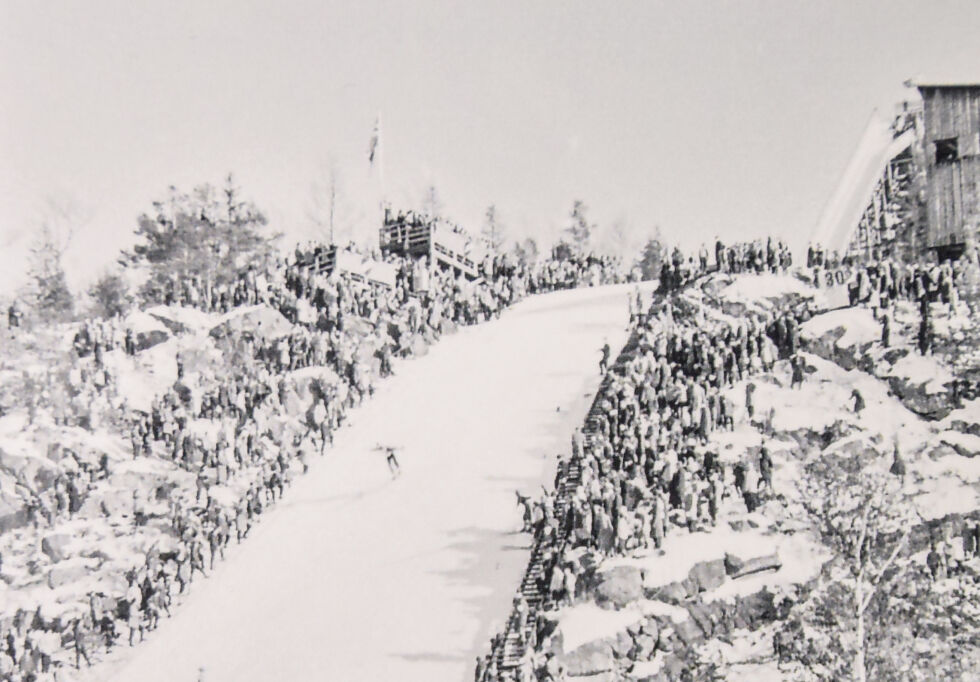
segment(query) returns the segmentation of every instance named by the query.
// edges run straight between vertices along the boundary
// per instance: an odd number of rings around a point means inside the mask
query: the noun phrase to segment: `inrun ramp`
[[[436,344],[426,356],[396,364],[396,372],[362,408],[354,410],[325,458],[311,461],[311,468],[261,520],[241,547],[234,547],[208,580],[196,579],[184,604],[137,648],[120,647],[110,661],[91,671],[91,679],[148,682],[243,682],[275,680],[456,681],[472,679],[475,660],[508,617],[514,592],[529,558],[529,536],[519,534],[520,516],[514,490],[535,494],[553,480],[557,453],[569,451],[572,430],[582,423],[599,381],[599,348],[608,340],[615,354],[626,339],[630,285],[559,292],[528,299],[489,323],[464,329]],[[399,445],[402,476],[393,481],[377,444]]]
[[[914,141],[914,130],[910,129],[895,138],[890,121],[876,110],[871,116],[848,164],[822,214],[811,241],[823,245],[828,253],[837,250],[841,255],[845,252],[859,226],[862,215],[870,203],[876,184],[884,172],[889,161],[911,145]]]

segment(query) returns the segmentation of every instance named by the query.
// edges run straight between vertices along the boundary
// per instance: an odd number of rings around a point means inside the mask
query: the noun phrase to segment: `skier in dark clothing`
[[[859,414],[865,408],[866,404],[864,399],[862,395],[859,390],[855,388],[852,392],[851,397],[854,401],[854,410],[855,414]]]
[[[772,481],[773,463],[771,456],[764,442],[760,449],[759,464],[761,480],[770,493],[773,493],[773,485]]]
[[[902,458],[897,440],[895,441],[893,453],[893,461],[889,471],[890,473],[903,479],[906,474],[906,466],[903,458]]]
[[[398,477],[401,472],[400,465],[395,454],[397,448],[393,446],[379,446],[374,449],[379,450],[383,450],[386,454],[386,460],[388,467],[393,479]]]
[[[601,350],[602,356],[599,363],[600,372],[603,376],[607,372],[608,368],[608,364],[611,354],[611,350],[608,342],[603,345]]]

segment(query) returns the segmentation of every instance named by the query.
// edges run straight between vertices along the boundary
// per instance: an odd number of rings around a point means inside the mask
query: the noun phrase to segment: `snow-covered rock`
[[[800,330],[801,339],[809,351],[848,370],[870,367],[869,350],[881,337],[881,326],[873,317],[871,311],[865,308],[853,307],[828,312],[814,317],[801,325]]]
[[[42,552],[50,558],[52,562],[56,563],[66,559],[69,555],[68,547],[71,543],[71,536],[65,533],[49,533],[42,538],[41,547]]]
[[[292,324],[278,311],[271,307],[263,304],[258,304],[250,306],[236,308],[220,317],[215,325],[210,329],[210,335],[215,338],[220,338],[234,334],[248,334],[255,338],[274,339],[292,333],[294,329]]]
[[[643,597],[643,578],[641,570],[632,566],[617,566],[600,574],[595,593],[597,603],[603,607],[619,609]]]

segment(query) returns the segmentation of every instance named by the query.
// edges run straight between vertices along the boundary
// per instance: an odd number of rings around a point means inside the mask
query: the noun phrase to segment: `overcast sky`
[[[372,208],[381,192],[396,207],[419,208],[427,185],[435,185],[447,216],[475,230],[492,202],[512,234],[550,235],[564,225],[574,198],[583,199],[600,225],[620,221],[639,234],[659,225],[666,240],[693,246],[718,234],[729,240],[774,234],[804,245],[872,110],[916,95],[901,85],[909,76],[976,77],[980,74],[980,2],[968,2],[575,2],[379,2],[368,0],[289,2],[0,0],[0,245],[4,252],[0,287],[17,280],[24,252],[49,203],[69,205],[78,227],[67,263],[73,283],[100,271],[129,240],[138,215],[175,185],[183,189],[233,173],[244,190],[291,238],[308,234],[311,185],[333,165],[343,194],[342,220],[374,226]],[[367,167],[368,142],[379,110],[382,115],[384,183]]]

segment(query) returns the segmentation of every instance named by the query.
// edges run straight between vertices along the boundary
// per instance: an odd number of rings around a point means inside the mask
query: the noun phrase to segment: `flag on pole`
[[[381,116],[379,111],[373,131],[369,146],[369,152],[368,156],[370,165],[373,166],[376,158],[380,155],[381,135]]]

